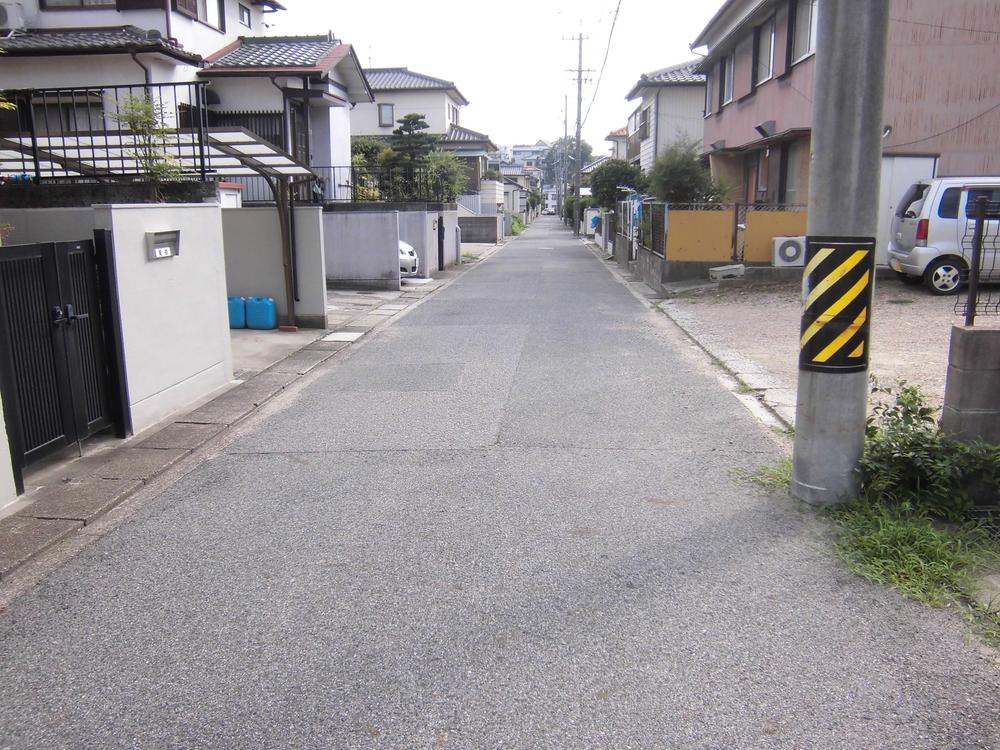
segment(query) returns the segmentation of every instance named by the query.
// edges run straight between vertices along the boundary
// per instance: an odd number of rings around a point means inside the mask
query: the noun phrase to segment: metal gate
[[[438,271],[445,271],[445,224],[443,215],[439,215],[437,222],[438,248]]]
[[[16,481],[21,492],[20,469],[43,457],[116,424],[117,410],[113,393],[115,377],[108,355],[107,330],[99,299],[100,288],[93,240],[73,242],[44,243],[0,248],[0,382]]]

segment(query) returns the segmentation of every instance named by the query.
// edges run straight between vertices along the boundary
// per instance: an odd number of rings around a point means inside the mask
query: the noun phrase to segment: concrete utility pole
[[[563,217],[566,189],[566,150],[568,138],[568,95],[564,95],[564,137],[560,153],[560,177],[559,192],[558,209],[560,217]]]
[[[576,160],[574,218],[574,236],[579,236],[579,227],[581,219],[580,191],[581,187],[581,157],[582,153],[581,144],[582,91],[583,77],[583,57],[582,52],[583,36],[581,32],[578,36],[577,98],[576,141]]]
[[[857,497],[858,485],[857,467],[863,451],[868,387],[869,334],[880,177],[883,99],[889,4],[867,0],[824,0],[819,7],[809,190],[808,243],[803,292],[803,311],[794,448],[792,495],[813,504],[845,503]]]
[[[588,38],[579,32],[575,37],[564,37],[564,40],[575,40],[578,44],[578,65],[576,69],[566,71],[576,74],[577,90],[576,147],[576,157],[574,189],[575,200],[574,209],[574,235],[579,237],[579,226],[581,218],[580,195],[582,166],[581,161],[582,151],[581,147],[582,109],[582,87],[584,80],[583,76],[585,72],[593,72],[589,69],[583,69],[583,41]]]

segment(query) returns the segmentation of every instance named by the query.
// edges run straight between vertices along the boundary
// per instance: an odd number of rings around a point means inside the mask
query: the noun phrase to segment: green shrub
[[[874,406],[872,415],[868,420],[866,445],[860,468],[863,492],[868,499],[907,510],[926,512],[936,517],[953,521],[965,520],[974,503],[968,488],[977,486],[1000,493],[1000,447],[977,441],[965,442],[949,437],[937,428],[933,409],[928,406],[924,397],[915,386],[900,381],[895,388],[883,387],[873,380],[873,392],[888,398]]]
[[[525,230],[525,225],[519,215],[514,215],[512,218],[512,232],[515,237],[519,235]]]

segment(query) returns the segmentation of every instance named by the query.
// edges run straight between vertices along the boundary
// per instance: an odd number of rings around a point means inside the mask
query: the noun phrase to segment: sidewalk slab
[[[224,429],[222,425],[175,422],[137,444],[138,448],[165,449],[183,448],[193,449],[201,446]]]
[[[267,372],[304,374],[331,357],[336,352],[328,350],[307,348],[293,354],[270,368]]]
[[[121,447],[106,453],[84,458],[66,465],[70,481],[80,477],[91,477],[101,479],[128,479],[145,481],[161,473],[192,451],[186,448],[174,448],[166,449],[135,447]]]
[[[33,503],[16,515],[40,519],[55,519],[80,521],[85,525],[114,507],[144,484],[141,479],[110,479],[85,477],[59,485],[54,485],[44,488],[32,496]]]
[[[4,541],[0,548],[0,579],[4,578],[14,569],[83,526],[83,522],[66,520],[45,520],[16,515],[0,521],[0,538]]]

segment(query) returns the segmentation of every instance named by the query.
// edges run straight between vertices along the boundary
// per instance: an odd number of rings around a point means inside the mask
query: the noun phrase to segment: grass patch
[[[851,571],[872,583],[891,586],[907,597],[931,607],[952,609],[960,613],[976,633],[995,646],[1000,646],[1000,612],[994,602],[987,606],[977,600],[979,576],[993,568],[1000,562],[1000,552],[995,542],[981,525],[970,523],[959,526],[947,526],[936,522],[924,513],[869,501],[862,501],[851,507],[832,514],[839,528],[837,553]]]
[[[519,216],[515,215],[512,219],[512,234],[516,236],[520,235],[525,229],[525,225]]]
[[[947,608],[960,613],[974,632],[993,645],[1000,648],[1000,602],[985,603],[978,598],[981,576],[1000,565],[1000,545],[981,521],[975,521],[976,497],[1000,492],[1000,447],[978,442],[960,442],[940,432],[934,411],[917,388],[904,382],[885,388],[873,380],[873,394],[876,398],[868,423],[864,455],[859,468],[862,496],[854,505],[832,513],[838,528],[837,553],[853,573],[873,583],[891,586],[907,597],[931,607]]]
[[[463,261],[471,262],[475,262],[479,260],[479,256],[474,254],[466,253],[462,253],[462,257]]]
[[[749,395],[755,393],[755,390],[749,386],[745,383],[739,382],[736,389],[737,393],[745,395]]]
[[[904,299],[895,299],[887,300],[887,304],[894,304],[899,305],[912,304],[916,301],[912,299],[908,299],[902,298]]]
[[[737,475],[740,480],[771,492],[783,491],[787,492],[790,488],[792,477],[792,459],[788,457],[783,459],[777,465],[761,467],[751,472],[741,472]]]

